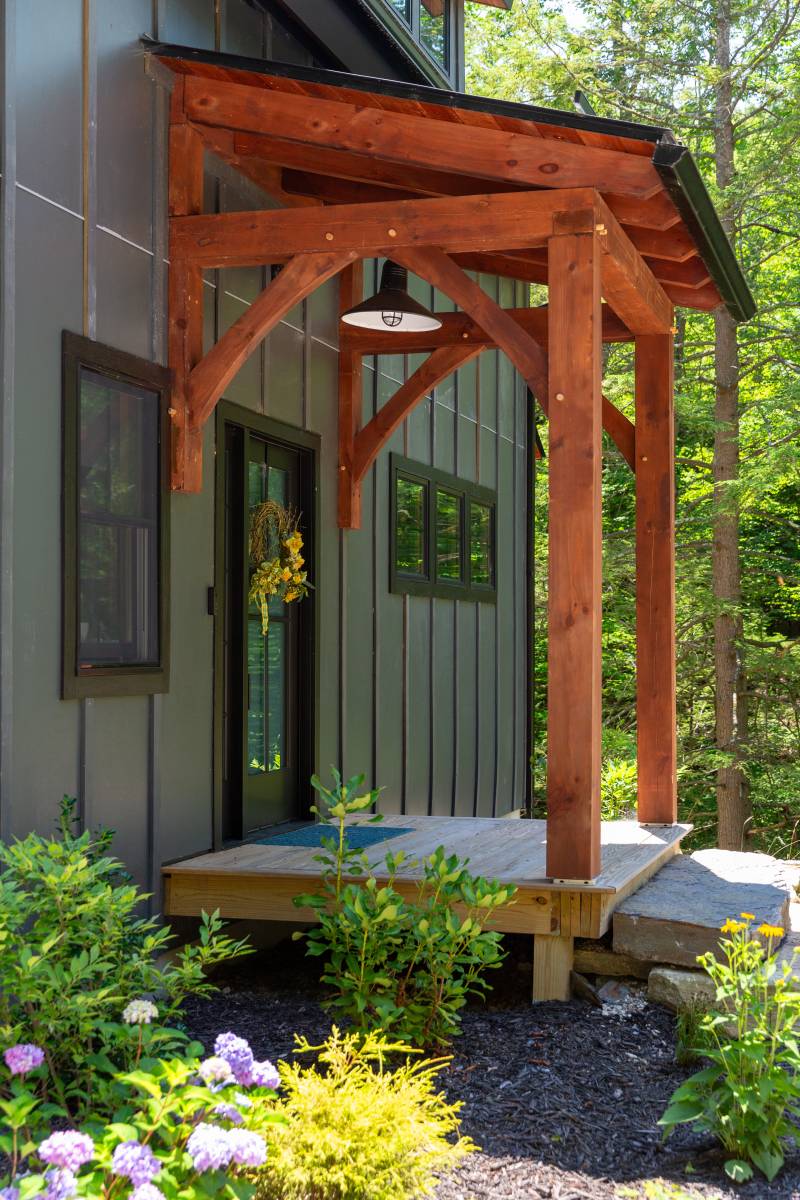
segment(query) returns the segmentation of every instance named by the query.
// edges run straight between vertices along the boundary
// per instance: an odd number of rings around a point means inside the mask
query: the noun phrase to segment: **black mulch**
[[[674,1061],[674,1018],[663,1009],[647,1005],[614,1015],[580,1002],[531,1006],[528,1002],[531,972],[529,940],[512,938],[509,959],[492,980],[494,988],[488,1005],[471,1007],[464,1016],[464,1033],[455,1043],[453,1061],[443,1078],[449,1098],[463,1101],[463,1128],[481,1148],[453,1177],[441,1181],[436,1200],[687,1200],[689,1196],[705,1200],[800,1200],[800,1155],[791,1156],[781,1176],[770,1186],[762,1177],[737,1188],[725,1181],[720,1153],[707,1140],[682,1127],[664,1146],[656,1123],[674,1089],[689,1071]],[[305,959],[301,945],[289,942],[246,960],[218,981],[222,990],[214,996],[187,1004],[187,1026],[209,1049],[217,1032],[229,1029],[249,1039],[258,1055],[275,1059],[291,1055],[294,1032],[302,1033],[313,1043],[323,1040],[330,1027],[317,981],[318,961]],[[663,1191],[652,1182],[646,1191],[647,1180],[663,1180]]]

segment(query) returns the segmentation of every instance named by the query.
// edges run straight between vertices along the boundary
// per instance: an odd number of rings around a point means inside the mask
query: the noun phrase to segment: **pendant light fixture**
[[[376,294],[342,314],[341,320],[350,325],[373,330],[390,330],[400,332],[436,330],[443,324],[438,317],[412,298],[407,291],[407,272],[405,268],[387,259],[383,267],[379,290]]]

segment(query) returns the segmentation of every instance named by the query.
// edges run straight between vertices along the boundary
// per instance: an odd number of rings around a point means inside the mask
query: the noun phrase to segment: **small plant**
[[[281,1113],[286,1123],[274,1127],[271,1138],[269,1168],[261,1177],[260,1197],[264,1200],[403,1200],[430,1194],[437,1182],[433,1173],[451,1169],[476,1146],[467,1138],[459,1136],[459,1104],[450,1104],[435,1090],[436,1076],[446,1061],[408,1061],[414,1050],[401,1043],[390,1043],[376,1033],[342,1036],[335,1027],[323,1047],[311,1047],[305,1039],[296,1038],[299,1053],[318,1052],[323,1067],[279,1064],[283,1099]],[[405,1056],[404,1064],[389,1072],[386,1067],[388,1057]]]
[[[630,818],[635,811],[637,800],[637,766],[635,760],[619,759],[610,758],[604,761],[601,773],[601,820],[617,820]]]
[[[80,1128],[50,1130],[47,1123],[55,1115],[51,1106],[41,1103],[38,1094],[46,1069],[46,1051],[35,1045],[15,1045],[4,1053],[11,1076],[8,1099],[0,1102],[3,1125],[0,1147],[11,1167],[1,1194],[5,1200],[29,1200],[42,1194],[46,1200],[69,1200],[70,1196],[114,1198],[131,1195],[136,1200],[195,1200],[212,1197],[246,1200],[255,1190],[251,1177],[266,1162],[266,1129],[281,1118],[275,1110],[275,1093],[280,1077],[270,1062],[256,1063],[247,1041],[229,1033],[218,1036],[214,1055],[202,1062],[196,1059],[160,1060],[116,1077],[121,1104],[112,1122],[91,1118]]]
[[[783,1140],[800,1141],[797,1122],[800,1117],[800,1053],[795,1035],[800,1016],[800,997],[788,962],[778,969],[774,948],[783,936],[783,929],[765,924],[752,934],[753,915],[743,913],[739,921],[730,919],[722,926],[722,960],[709,953],[698,959],[716,985],[716,1006],[699,1018],[699,1051],[711,1064],[690,1077],[673,1095],[661,1122],[667,1135],[678,1123],[691,1122],[713,1134],[731,1156],[725,1164],[726,1173],[737,1183],[753,1177],[752,1163],[771,1181],[784,1163]]]
[[[702,1057],[702,1050],[698,1047],[702,1046],[702,1021],[708,1009],[697,1003],[692,1003],[678,1011],[676,1022],[676,1045],[675,1060],[678,1065],[687,1066]]]
[[[469,995],[486,993],[485,971],[499,966],[504,957],[499,933],[484,928],[494,911],[511,900],[515,890],[470,874],[467,863],[439,848],[422,863],[422,877],[411,900],[399,893],[396,875],[406,861],[403,853],[385,855],[385,883],[371,875],[365,854],[348,846],[345,819],[373,806],[378,792],[361,793],[363,775],[344,782],[334,770],[335,790],[326,789],[316,777],[311,781],[325,802],[324,810],[313,810],[327,820],[333,818],[332,837],[323,840],[324,852],[316,857],[323,867],[322,891],[296,897],[295,904],[314,910],[320,924],[297,936],[306,938],[308,954],[327,958],[321,979],[334,990],[328,1005],[362,1032],[381,1029],[410,1044],[423,1047],[444,1045],[460,1031],[460,1012]]]
[[[45,1097],[76,1117],[105,1107],[109,1113],[115,1108],[113,1076],[141,1058],[166,1057],[188,1048],[186,1035],[172,1027],[184,997],[212,990],[205,973],[216,964],[249,952],[249,947],[222,934],[219,915],[203,916],[198,943],[184,948],[170,964],[155,964],[171,940],[170,929],[136,915],[146,896],[134,886],[118,861],[109,855],[111,833],[73,833],[75,801],[64,798],[59,837],[47,839],[33,833],[11,845],[0,844],[0,1038],[5,1045],[33,1043],[44,1047],[48,1070],[42,1081]],[[158,997],[159,1022],[120,1021],[119,1013],[144,997]]]

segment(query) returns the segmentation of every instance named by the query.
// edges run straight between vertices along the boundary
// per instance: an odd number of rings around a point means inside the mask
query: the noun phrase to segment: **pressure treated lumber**
[[[638,336],[635,353],[636,439],[636,665],[638,792],[638,817],[644,823],[670,823],[677,820],[675,605],[673,342],[672,334]]]
[[[532,998],[534,1003],[553,1001],[568,1001],[571,995],[571,984],[570,975],[573,968],[573,949],[574,939],[570,936],[534,935],[533,962],[533,989]]]
[[[601,386],[600,251],[597,234],[568,234],[552,238],[549,245],[550,300],[549,333],[549,507],[547,873],[556,879],[592,879],[600,873],[601,655]]]
[[[592,186],[622,194],[645,197],[663,190],[659,175],[647,157],[567,141],[464,125],[423,115],[418,116],[329,99],[261,90],[244,85],[188,76],[185,83],[187,115],[191,121],[245,131],[323,147],[364,154],[371,158],[422,167],[435,163],[438,169],[488,179],[524,183],[544,188],[564,188]]]

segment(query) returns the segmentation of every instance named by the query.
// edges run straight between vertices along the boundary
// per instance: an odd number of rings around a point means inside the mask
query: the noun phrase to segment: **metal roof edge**
[[[739,322],[749,321],[757,311],[756,302],[695,161],[688,148],[676,143],[658,143],[655,147],[652,160],[673,202],[696,240],[701,256],[731,315]]]

